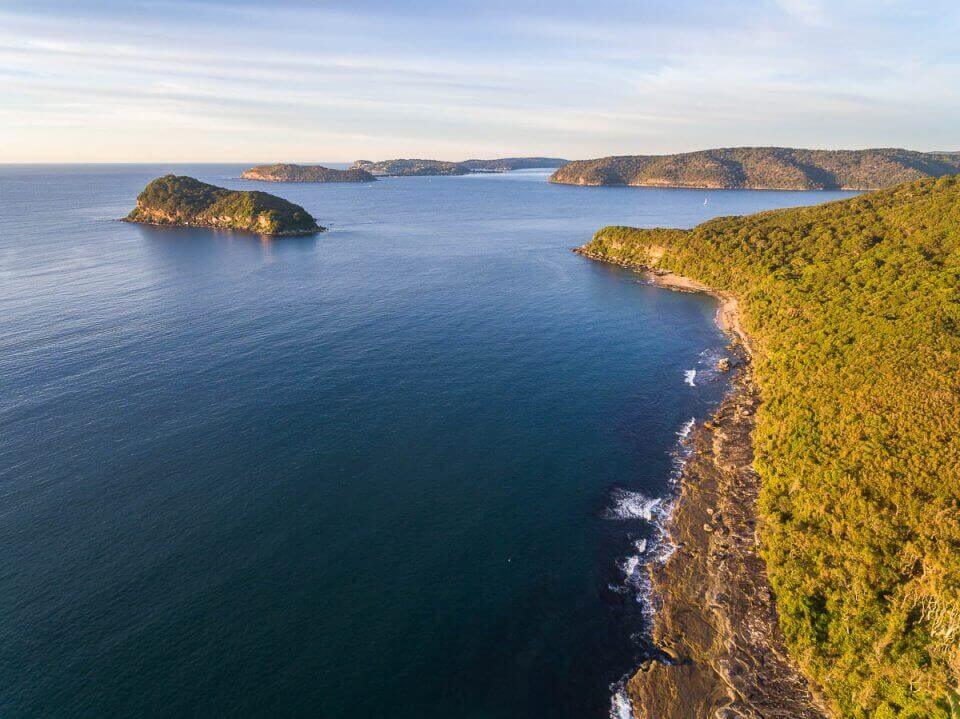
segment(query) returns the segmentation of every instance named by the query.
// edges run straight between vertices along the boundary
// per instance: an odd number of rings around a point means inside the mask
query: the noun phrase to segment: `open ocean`
[[[0,717],[360,717],[489,719],[606,717],[615,685],[643,654],[642,541],[655,538],[656,499],[668,495],[679,433],[691,417],[703,417],[722,395],[725,382],[713,369],[727,342],[714,324],[714,300],[650,287],[635,272],[591,262],[569,252],[605,224],[688,227],[711,217],[837,199],[853,193],[586,188],[549,185],[546,170],[457,177],[394,178],[370,184],[269,184],[238,180],[242,166],[0,166],[0,682]],[[269,191],[301,204],[332,231],[312,237],[274,240],[196,229],[162,229],[119,223],[148,181],[169,171],[230,187]]]

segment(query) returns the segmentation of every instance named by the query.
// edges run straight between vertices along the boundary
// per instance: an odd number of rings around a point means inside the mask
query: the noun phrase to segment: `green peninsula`
[[[271,165],[259,165],[244,171],[241,176],[244,179],[261,181],[278,182],[329,183],[336,182],[370,182],[375,181],[376,177],[363,169],[355,168],[340,170],[318,165],[305,166],[293,164],[275,164]]]
[[[151,181],[137,198],[137,204],[124,221],[158,225],[218,228],[245,231],[267,236],[280,236],[312,234],[324,230],[304,208],[274,195],[256,191],[236,191],[211,185],[186,176],[177,176],[170,174]]]
[[[958,716],[960,676],[960,177],[923,180],[825,205],[714,219],[691,230],[606,227],[579,251],[592,258],[687,277],[739,302],[743,325],[754,347],[753,372],[760,400],[756,416],[753,465],[760,478],[758,534],[785,639],[794,659],[830,702],[833,714],[850,719],[910,718],[945,719]]]
[[[595,186],[600,185],[618,185],[718,189],[757,189],[802,190],[835,189],[866,190],[878,189],[920,179],[960,173],[960,152],[925,153],[899,149],[882,149],[830,151],[771,147],[753,148],[723,148],[681,154],[621,156],[571,162],[557,170],[549,179],[553,183]]]

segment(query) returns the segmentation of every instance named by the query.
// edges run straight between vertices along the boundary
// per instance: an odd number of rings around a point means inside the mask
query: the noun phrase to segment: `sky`
[[[920,150],[960,150],[960,0],[832,0],[579,0],[527,1],[418,0],[155,2],[0,0],[0,162],[297,162],[414,157],[454,160],[519,155],[545,155],[577,159],[619,154],[659,154],[725,146],[770,145],[818,148],[903,147]]]

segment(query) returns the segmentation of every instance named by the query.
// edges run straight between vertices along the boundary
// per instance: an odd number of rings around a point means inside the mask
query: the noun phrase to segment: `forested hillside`
[[[824,189],[876,189],[929,177],[960,173],[960,153],[928,153],[897,149],[883,149],[831,151],[770,147],[756,148],[723,148],[681,154],[621,156],[571,162],[557,170],[550,178],[553,183],[585,185],[624,185],[707,188],[711,189],[736,188],[799,190]]]
[[[950,717],[958,708],[960,669],[960,178],[947,177],[916,182],[826,205],[715,219],[688,231],[607,227],[584,248],[594,257],[675,272],[737,296],[755,348],[755,375],[763,402],[757,417],[755,466],[762,479],[760,537],[787,642],[803,670],[821,687],[843,717],[866,719]]]

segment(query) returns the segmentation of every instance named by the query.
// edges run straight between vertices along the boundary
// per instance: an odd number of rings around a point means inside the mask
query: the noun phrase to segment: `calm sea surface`
[[[691,226],[709,217],[834,199],[842,193],[717,192],[552,186],[542,171],[450,178],[397,178],[366,185],[266,185],[238,180],[241,166],[0,166],[0,703],[0,716],[11,717],[203,716],[457,718],[604,717],[610,708],[611,687],[641,655],[644,620],[631,558],[651,532],[648,500],[666,494],[678,430],[719,400],[724,383],[711,369],[726,342],[713,324],[713,300],[651,288],[630,271],[589,262],[568,252],[604,224]],[[118,223],[148,180],[170,171],[230,187],[266,189],[303,205],[332,231],[313,237],[264,242],[250,236],[200,230],[165,230]]]

